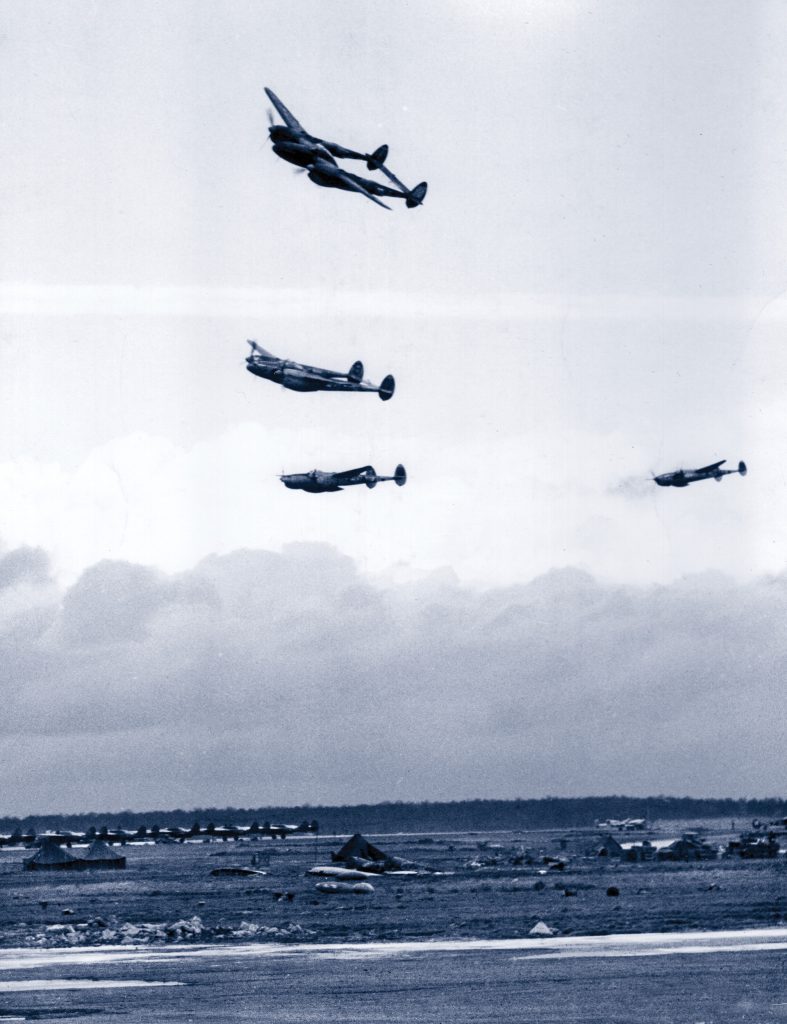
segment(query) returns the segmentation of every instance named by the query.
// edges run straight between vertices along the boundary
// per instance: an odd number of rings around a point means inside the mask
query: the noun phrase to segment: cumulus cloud
[[[17,813],[98,808],[526,796],[613,792],[736,795],[771,794],[785,788],[780,692],[787,662],[787,577],[741,585],[718,573],[693,576],[667,586],[612,586],[578,569],[555,570],[521,585],[482,591],[461,584],[451,571],[403,582],[364,576],[352,560],[325,544],[296,544],[279,552],[244,550],[210,558],[175,576],[124,562],[99,562],[62,593],[52,588],[43,554],[21,550],[0,558],[1,599],[16,601],[0,638],[0,673],[3,689],[0,750],[7,772],[6,806]]]

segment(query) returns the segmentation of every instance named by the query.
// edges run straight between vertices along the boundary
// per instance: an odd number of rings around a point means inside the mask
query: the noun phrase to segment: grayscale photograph
[[[0,0],[0,1022],[515,1024],[730,1024],[787,1020],[787,0],[132,0]]]

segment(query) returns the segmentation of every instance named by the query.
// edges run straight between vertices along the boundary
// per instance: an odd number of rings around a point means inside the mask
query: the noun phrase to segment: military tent
[[[96,839],[91,844],[81,862],[84,867],[88,869],[121,869],[126,867],[126,857],[118,853],[104,841]]]
[[[24,870],[79,870],[83,863],[66,850],[62,848],[55,842],[45,841],[34,855],[24,861]]]
[[[365,861],[389,861],[390,857],[368,842],[362,834],[356,832],[337,853],[332,853],[331,858],[333,862],[340,861],[358,860]]]

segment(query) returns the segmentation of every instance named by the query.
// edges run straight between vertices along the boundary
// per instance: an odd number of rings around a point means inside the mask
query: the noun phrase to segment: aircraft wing
[[[716,463],[705,466],[700,468],[697,472],[709,472],[719,468],[721,466],[726,462],[726,458]]]
[[[373,466],[368,465],[354,469],[335,473],[334,472],[333,477],[336,483],[340,485],[353,482],[358,478],[363,476],[368,472],[374,472]]]
[[[392,209],[369,192],[362,186],[354,180],[352,176],[344,173],[340,171],[338,175],[349,187],[365,196],[372,201],[384,208],[389,210]]]
[[[247,343],[251,346],[252,353],[268,359],[277,360],[278,358],[258,344],[256,341],[249,339]]]
[[[287,369],[297,371],[300,376],[304,379],[319,382],[335,380],[350,380],[348,372],[333,371],[296,362],[289,360],[283,360],[283,366]]]
[[[305,130],[272,90],[265,86],[265,91],[269,99],[287,126],[297,131],[305,132]]]
[[[332,380],[350,380],[349,375],[347,371],[333,371],[319,367],[287,361],[287,365],[299,371],[306,377],[315,381]]]

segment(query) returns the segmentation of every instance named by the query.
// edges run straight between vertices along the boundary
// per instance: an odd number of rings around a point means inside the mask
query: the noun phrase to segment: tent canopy
[[[336,861],[343,861],[352,858],[373,861],[389,861],[389,856],[368,842],[362,834],[356,832],[343,846],[338,853],[332,855],[332,859]]]

